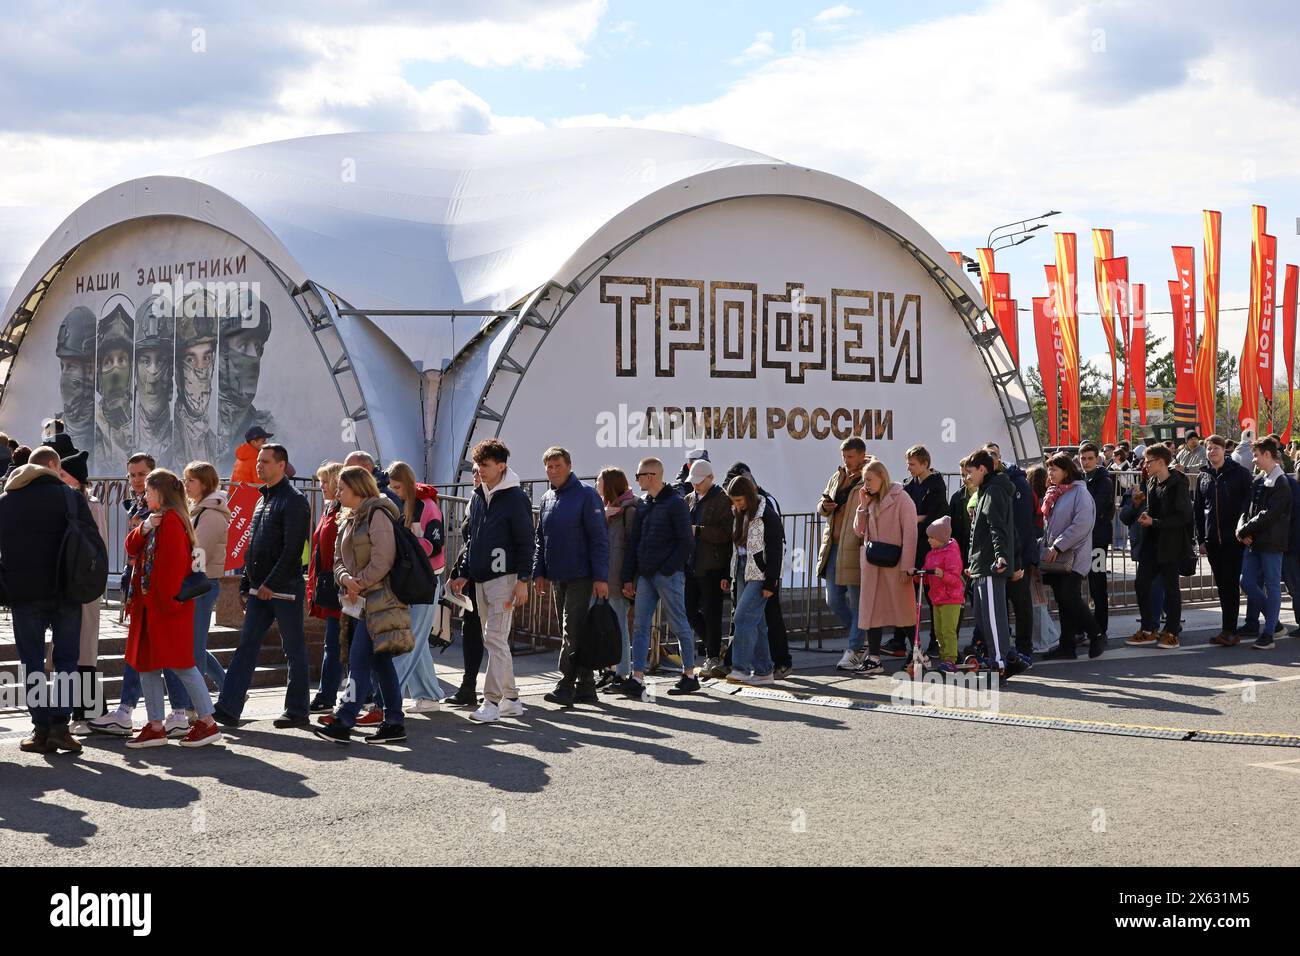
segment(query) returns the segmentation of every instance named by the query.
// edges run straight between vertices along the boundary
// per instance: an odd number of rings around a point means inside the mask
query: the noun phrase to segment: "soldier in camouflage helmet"
[[[136,313],[135,330],[136,448],[153,454],[162,465],[175,464],[172,454],[172,401],[174,377],[175,323],[169,301],[165,296],[151,295],[139,306]]]
[[[212,420],[212,390],[217,348],[218,311],[214,298],[201,288],[186,296],[177,319],[177,346],[178,372],[174,427],[175,460],[178,464],[194,461],[217,462],[219,448]]]
[[[253,404],[258,387],[262,355],[271,331],[271,313],[268,305],[248,290],[227,297],[220,320],[218,398],[219,416],[218,435],[224,466],[233,463],[235,449],[242,442],[245,431],[256,425],[271,433],[277,430],[271,413],[259,411]]]
[[[94,439],[96,318],[94,312],[85,306],[75,306],[64,318],[59,328],[56,346],[56,355],[60,362],[60,390],[63,408],[58,417],[63,420],[75,446],[79,448],[91,448]]]
[[[108,314],[99,320],[97,332],[96,388],[100,399],[95,414],[95,460],[99,467],[117,466],[135,451],[133,422],[132,363],[134,340],[134,324],[132,316],[117,302]]]

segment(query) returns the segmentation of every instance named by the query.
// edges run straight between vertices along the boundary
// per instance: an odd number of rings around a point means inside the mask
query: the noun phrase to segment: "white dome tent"
[[[219,467],[228,465],[243,422],[272,421],[302,467],[357,447],[422,464],[430,481],[464,480],[469,446],[497,434],[528,461],[550,443],[566,444],[584,474],[616,458],[626,467],[658,446],[674,471],[681,439],[703,441],[714,459],[744,458],[772,491],[814,497],[841,438],[856,428],[893,464],[913,441],[927,443],[941,468],[990,438],[1024,462],[1040,452],[1024,387],[977,291],[936,240],[894,206],[855,183],[709,140],[658,131],[585,128],[507,135],[360,133],[310,137],[235,150],[113,187],[84,203],[42,244],[6,304],[0,351],[0,427],[25,436],[65,405],[93,415],[97,453],[146,435],[163,435],[163,401],[175,403],[175,425],[165,430],[181,448],[180,392],[208,418]],[[107,334],[139,312],[153,282],[212,279],[259,282],[267,313],[257,329],[222,324],[211,373],[195,372],[194,328],[148,339],[136,322],[134,384],[111,377]],[[98,339],[76,352],[71,314],[79,305],[95,313]],[[140,358],[174,340],[174,386]],[[809,452],[818,465],[798,484],[791,471]],[[134,396],[134,417],[105,413],[126,406],[125,391]],[[92,461],[98,473],[120,471],[111,457]],[[94,353],[92,367],[78,372],[68,362]]]

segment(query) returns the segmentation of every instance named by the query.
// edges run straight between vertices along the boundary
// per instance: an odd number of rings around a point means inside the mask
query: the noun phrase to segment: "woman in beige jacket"
[[[195,599],[194,636],[194,660],[200,674],[207,678],[219,695],[224,685],[225,672],[217,658],[208,651],[207,644],[214,609],[218,600],[220,579],[224,574],[228,545],[228,532],[232,517],[227,505],[227,495],[219,489],[220,479],[214,466],[209,462],[195,461],[184,468],[184,484],[192,521],[205,573],[213,584],[209,591]]]
[[[376,685],[377,700],[383,708],[385,718],[375,734],[365,738],[367,743],[390,743],[406,739],[402,708],[403,698],[393,661],[394,655],[409,652],[414,646],[409,607],[398,600],[387,581],[396,556],[395,529],[401,521],[396,506],[381,493],[369,469],[352,465],[339,472],[337,496],[341,509],[334,567],[344,613],[344,641],[350,629],[349,680],[343,703],[334,714],[321,717],[321,726],[313,730],[318,737],[340,744],[349,744],[359,711],[371,690],[372,678]]]
[[[880,655],[882,633],[885,627],[914,627],[916,623],[916,598],[909,570],[915,566],[918,529],[916,506],[901,484],[892,481],[884,463],[874,458],[864,466],[862,483],[859,488],[853,530],[863,541],[860,565],[861,578],[858,626],[867,632],[868,656],[853,673],[868,675],[883,672]],[[871,564],[867,557],[869,544],[873,541],[901,547],[902,555],[895,566],[884,567]]]

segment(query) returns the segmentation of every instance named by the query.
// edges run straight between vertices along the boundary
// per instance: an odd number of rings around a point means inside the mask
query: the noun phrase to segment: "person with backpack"
[[[272,622],[276,622],[289,669],[284,712],[272,721],[275,728],[308,727],[310,696],[308,659],[303,627],[305,599],[302,558],[310,530],[311,508],[305,497],[287,479],[288,450],[282,445],[268,443],[258,452],[257,465],[261,497],[252,515],[249,544],[239,587],[245,614],[238,645],[228,668],[225,682],[215,708],[215,719],[226,726],[238,726],[264,640]]]
[[[330,713],[334,710],[342,680],[342,665],[340,641],[341,611],[338,588],[334,575],[334,565],[340,506],[338,499],[338,477],[344,466],[341,462],[328,462],[317,468],[316,475],[325,503],[311,538],[306,590],[307,613],[312,617],[324,621],[325,633],[319,687],[308,707],[311,714]]]
[[[205,461],[193,461],[183,469],[185,491],[190,508],[190,517],[203,559],[203,570],[212,585],[206,593],[194,599],[194,663],[219,695],[224,684],[225,670],[207,647],[212,618],[220,593],[220,580],[224,574],[228,541],[228,532],[232,517],[227,505],[227,496],[220,488],[220,479],[215,466]]]
[[[481,483],[470,502],[469,539],[460,556],[449,587],[460,595],[471,578],[475,585],[474,604],[481,618],[488,659],[483,705],[469,717],[478,723],[491,723],[503,717],[520,717],[524,712],[515,678],[509,640],[513,611],[528,602],[529,590],[526,578],[532,569],[535,543],[531,501],[522,488],[517,474],[508,466],[509,448],[498,439],[485,439],[476,444],[470,455],[480,471]]]
[[[78,666],[81,694],[85,695],[87,688],[94,688],[94,695],[81,697],[73,707],[70,730],[74,736],[87,736],[91,734],[89,720],[102,715],[104,704],[97,665],[100,633],[100,617],[103,605],[103,595],[83,605]],[[91,494],[87,464],[89,453],[83,450],[60,459],[60,476],[69,487],[86,498],[101,538],[107,541],[107,519],[104,505]]]
[[[339,744],[350,744],[359,713],[375,681],[384,718],[374,734],[365,738],[367,744],[387,744],[406,740],[402,690],[394,664],[394,656],[413,650],[410,606],[401,601],[392,586],[391,573],[398,555],[397,535],[401,519],[397,508],[381,492],[371,472],[363,466],[345,466],[339,474],[338,499],[342,507],[334,565],[336,581],[348,619],[343,626],[350,631],[349,686],[344,701],[332,716],[324,715],[312,732],[318,737]]]
[[[711,462],[700,458],[692,464],[688,477],[692,491],[686,496],[694,539],[685,579],[686,610],[696,634],[704,642],[706,660],[701,672],[705,677],[724,678],[728,675],[723,662],[723,603],[725,595],[721,586],[732,562],[733,524],[732,507],[727,494],[716,484]]]
[[[626,474],[617,467],[607,466],[597,475],[596,488],[604,503],[604,513],[609,535],[609,602],[617,617],[621,634],[621,654],[619,663],[615,667],[605,669],[596,680],[596,688],[603,693],[619,693],[624,681],[630,676],[631,648],[628,620],[630,604],[623,592],[622,570],[630,529],[636,514],[636,497],[631,491]]]
[[[107,550],[84,495],[76,495],[59,477],[60,457],[54,449],[44,445],[34,451],[28,463],[11,472],[0,495],[0,578],[9,603],[18,655],[29,682],[28,710],[34,731],[19,744],[22,751],[49,754],[59,751],[79,753],[83,746],[68,732],[72,703],[68,691],[73,688],[78,665],[83,604],[103,593],[106,584]],[[60,569],[68,559],[88,557],[88,552],[100,558],[100,580],[93,580],[85,560],[74,561],[75,579],[60,579]],[[52,689],[47,677],[45,631],[52,632],[52,657],[55,682]]]
[[[609,543],[603,503],[595,490],[582,484],[573,473],[570,452],[556,445],[542,453],[549,486],[542,499],[536,526],[536,537],[531,574],[537,594],[544,595],[553,583],[561,627],[560,680],[543,699],[563,707],[598,702],[593,671],[581,665],[580,658],[587,612],[594,600],[608,600]]]
[[[778,573],[775,599],[767,601],[765,606],[769,651],[774,663],[774,680],[783,680],[793,671],[793,659],[789,648],[788,633],[785,623],[779,595],[781,576]],[[731,480],[738,476],[744,476],[753,482],[760,497],[764,498],[776,517],[780,518],[783,512],[776,498],[761,486],[746,463],[738,461],[732,464],[723,480],[724,487],[729,486]],[[729,646],[723,660],[728,669],[731,664]],[[783,547],[785,542],[783,525]]]
[[[223,738],[212,716],[213,707],[205,683],[194,661],[195,601],[179,599],[179,593],[193,565],[197,539],[190,518],[182,481],[168,469],[154,469],[146,479],[146,499],[150,515],[126,536],[126,552],[136,560],[137,578],[127,611],[130,622],[125,658],[138,671],[145,698],[148,720],[136,736],[126,742],[127,748],[138,749],[165,746],[169,739],[165,724],[163,669],[170,670],[185,688],[197,715],[194,723],[179,742],[182,747],[198,747],[221,743]]]
[[[404,461],[392,461],[389,466],[389,487],[402,503],[400,510],[402,525],[414,535],[434,575],[441,575],[445,566],[445,539],[443,515],[437,499],[437,490],[431,485],[417,482],[414,469]],[[410,605],[411,629],[416,644],[412,652],[394,657],[394,664],[404,696],[413,700],[412,713],[437,712],[445,695],[438,678],[430,647],[430,638],[440,610],[435,587],[434,600]]]
[[[768,647],[765,604],[775,595],[784,556],[782,520],[759,494],[755,483],[747,477],[738,476],[729,483],[726,490],[734,516],[734,548],[729,578],[720,582],[721,590],[731,592],[734,600],[732,669],[726,678],[728,683],[761,686],[775,683],[774,669]]]
[[[861,481],[861,473],[867,457],[865,442],[860,436],[851,436],[840,444],[841,463],[828,479],[817,508],[819,514],[825,519],[819,551],[817,570],[818,576],[825,581],[827,606],[846,628],[846,649],[836,666],[836,670],[851,671],[861,665],[864,656],[865,632],[858,626],[857,615],[859,601],[861,540],[853,531],[855,493]]]

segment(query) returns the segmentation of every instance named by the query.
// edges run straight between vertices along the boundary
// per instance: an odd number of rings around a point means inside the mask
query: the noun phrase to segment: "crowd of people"
[[[288,666],[280,728],[306,728],[325,741],[346,745],[363,726],[372,745],[405,740],[405,714],[465,706],[478,724],[524,715],[509,644],[514,613],[533,596],[553,595],[560,631],[559,680],[543,699],[559,707],[598,702],[602,694],[649,700],[647,678],[656,611],[675,639],[682,672],[667,695],[696,694],[703,678],[763,687],[787,679],[793,668],[779,597],[789,550],[780,505],[741,461],[718,478],[706,449],[692,450],[672,481],[659,457],[642,458],[632,476],[610,465],[590,487],[577,478],[568,450],[555,445],[542,454],[548,487],[536,511],[500,439],[481,440],[472,451],[474,490],[458,530],[463,545],[451,567],[439,492],[400,460],[384,469],[360,450],[316,470],[325,505],[313,527],[310,502],[292,482],[288,450],[260,427],[250,429],[230,483],[255,482],[259,492],[238,577],[244,616],[237,648],[225,669],[206,646],[233,519],[215,466],[195,460],[177,476],[140,451],[126,461],[124,605],[129,627],[119,705],[109,711],[100,696],[58,691],[98,686],[98,636],[102,601],[67,580],[69,531],[106,552],[106,509],[91,493],[84,450],[76,450],[58,422],[49,422],[41,445],[31,452],[0,436],[8,457],[0,503],[0,582],[28,682],[50,692],[29,697],[33,731],[21,747],[36,752],[78,751],[89,734],[121,735],[129,748],[218,744],[224,727],[239,726],[267,632],[276,624]],[[1273,648],[1283,586],[1300,588],[1300,481],[1276,435],[1240,443],[1190,434],[1179,450],[1163,443],[1063,448],[1024,472],[990,442],[961,459],[961,484],[952,495],[924,445],[907,448],[901,483],[859,437],[848,438],[816,504],[823,532],[816,564],[829,610],[844,626],[847,646],[835,668],[865,677],[883,673],[886,656],[945,673],[974,667],[1010,679],[1032,665],[1049,590],[1060,617],[1047,659],[1102,656],[1109,645],[1109,551],[1128,546],[1135,561],[1140,626],[1125,644],[1166,649],[1180,646],[1182,578],[1195,572],[1198,554],[1208,558],[1223,614],[1215,645]],[[449,641],[451,605],[460,607],[464,668],[460,688],[446,696],[433,663],[430,640]],[[622,654],[597,671],[588,652],[592,606],[608,604],[616,621]],[[320,619],[325,635],[319,682],[312,690],[304,620]],[[410,597],[413,563],[437,584]],[[958,630],[970,607],[970,643],[961,650]],[[137,728],[134,713],[143,696],[147,720]]]

